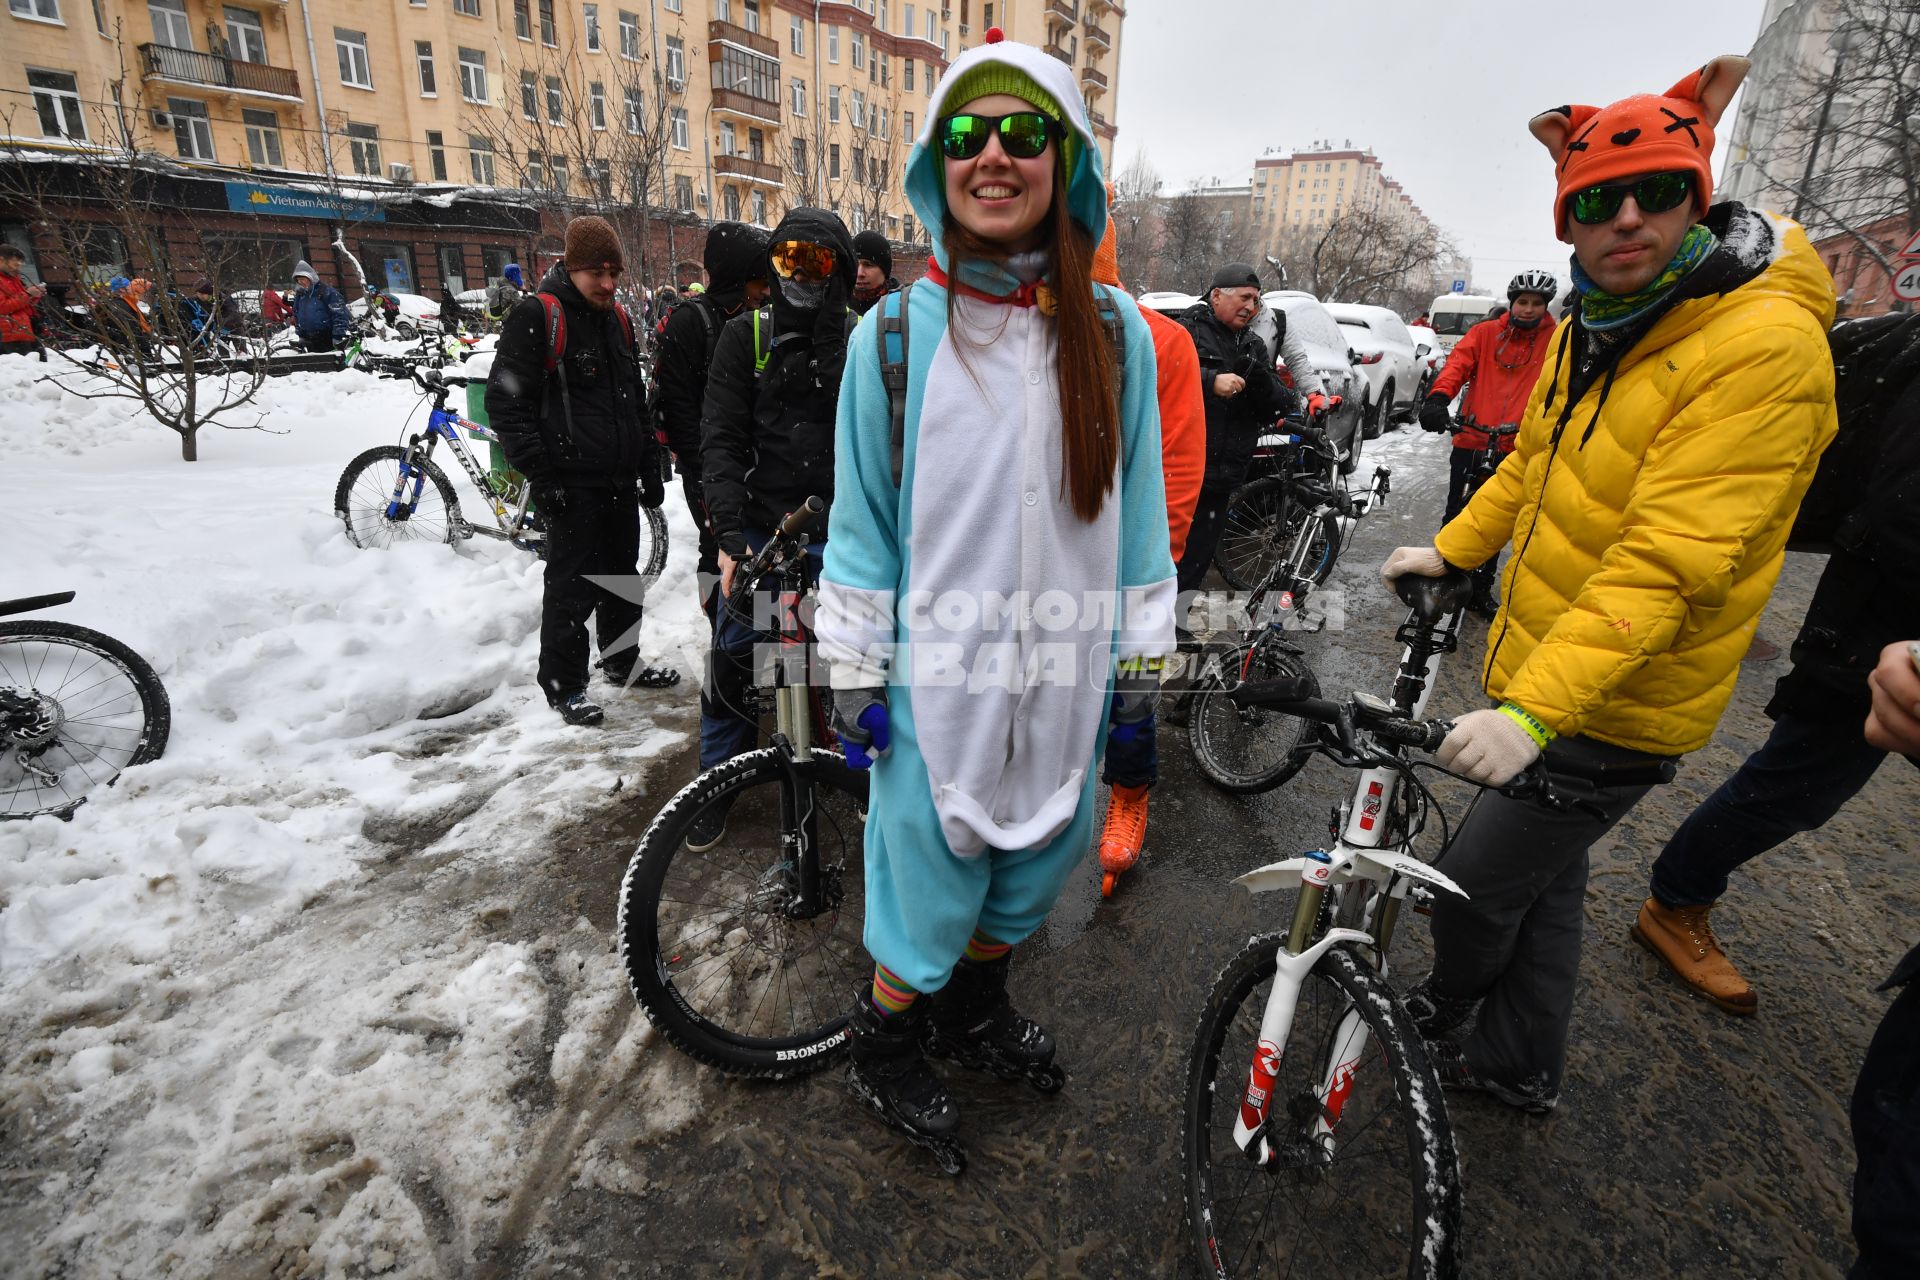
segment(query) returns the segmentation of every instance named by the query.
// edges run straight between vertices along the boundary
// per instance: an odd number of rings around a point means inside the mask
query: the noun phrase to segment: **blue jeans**
[[[1711,904],[1727,891],[1730,872],[1792,836],[1819,828],[1866,784],[1887,754],[1865,743],[1860,722],[1825,723],[1790,714],[1780,714],[1766,743],[1755,753],[1682,823],[1654,864],[1651,876],[1651,895],[1664,906],[1674,908]]]
[[[777,642],[778,636],[756,630],[751,621],[775,617],[774,591],[765,587],[754,594],[743,620],[721,602],[716,614],[718,620],[709,653],[708,672],[701,691],[700,768],[703,772],[754,748],[758,732],[757,720],[748,713],[748,702],[753,685],[754,651],[758,644]],[[821,573],[824,541],[811,545],[807,552],[810,571],[816,581]],[[766,530],[746,530],[749,546],[758,551],[771,537]]]

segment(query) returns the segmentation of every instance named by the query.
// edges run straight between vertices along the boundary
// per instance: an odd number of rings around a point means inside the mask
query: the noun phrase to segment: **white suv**
[[[1411,416],[1417,409],[1423,371],[1412,335],[1398,315],[1386,307],[1359,304],[1328,303],[1327,310],[1339,324],[1355,354],[1355,363],[1370,385],[1365,414],[1365,434],[1370,439]]]

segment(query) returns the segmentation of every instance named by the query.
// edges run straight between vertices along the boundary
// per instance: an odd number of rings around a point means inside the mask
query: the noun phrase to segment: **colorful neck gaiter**
[[[1718,247],[1719,241],[1712,231],[1703,224],[1696,224],[1689,231],[1671,260],[1646,288],[1628,296],[1615,296],[1600,289],[1585,272],[1576,256],[1572,262],[1572,280],[1580,295],[1580,321],[1586,329],[1600,333],[1618,329],[1630,323],[1657,305]]]

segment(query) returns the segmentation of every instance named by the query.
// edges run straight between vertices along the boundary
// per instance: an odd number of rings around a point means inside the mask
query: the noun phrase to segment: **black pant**
[[[1851,1102],[1850,1118],[1858,1162],[1853,1188],[1853,1229],[1860,1255],[1849,1275],[1850,1280],[1890,1280],[1920,1275],[1920,982],[1908,981],[1887,1011],[1867,1051]]]
[[[1198,497],[1184,553],[1176,567],[1178,592],[1185,592],[1197,589],[1207,574],[1223,532],[1224,518],[1230,498],[1240,482],[1236,481],[1222,484],[1206,479]]]
[[[1473,473],[1480,455],[1480,450],[1455,447],[1451,452],[1449,485],[1446,497],[1444,521],[1450,521],[1464,509],[1477,486]],[[1499,552],[1485,563],[1471,572],[1474,600],[1493,600],[1497,586],[1499,566]],[[1496,455],[1503,460],[1505,455]]]
[[[331,332],[307,333],[303,332],[298,335],[301,346],[306,352],[330,352],[336,349],[335,341]]]
[[[717,542],[711,530],[706,509],[702,482],[696,477],[683,475],[683,491],[698,530],[698,556],[696,580],[701,598],[701,608],[708,618],[710,626],[714,622],[718,598],[718,579],[719,571]]]
[[[1580,958],[1589,848],[1631,809],[1650,787],[1620,787],[1598,791],[1599,816],[1579,809],[1560,811],[1486,790],[1477,798],[1448,853],[1436,864],[1469,894],[1467,899],[1437,891],[1430,918],[1435,957],[1432,979],[1435,991],[1450,998],[1483,1000],[1476,1030],[1461,1043],[1469,1062],[1481,1075],[1545,1097],[1559,1092]],[[1651,761],[1654,757],[1583,737],[1558,738],[1547,750],[1548,764],[1560,758],[1607,763]]]
[[[602,656],[623,664],[633,659],[643,608],[638,601],[642,586],[637,574],[640,511],[637,489],[567,488],[567,506],[559,512],[541,511],[548,532],[538,680],[550,703],[558,703],[586,688],[589,678],[588,616],[593,615],[598,646]],[[589,575],[627,578],[620,590],[610,590],[586,580]]]
[[[38,340],[33,341],[0,343],[0,356],[7,355],[37,355],[42,362],[46,362],[46,353]]]

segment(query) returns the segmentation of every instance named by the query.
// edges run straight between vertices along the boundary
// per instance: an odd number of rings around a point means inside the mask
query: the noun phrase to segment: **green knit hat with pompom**
[[[954,114],[966,104],[980,98],[998,94],[1011,95],[1031,104],[1059,125],[1066,171],[1071,175],[1075,170],[1079,140],[1058,100],[1019,68],[1008,63],[990,61],[977,64],[965,72],[941,94],[942,116]]]

